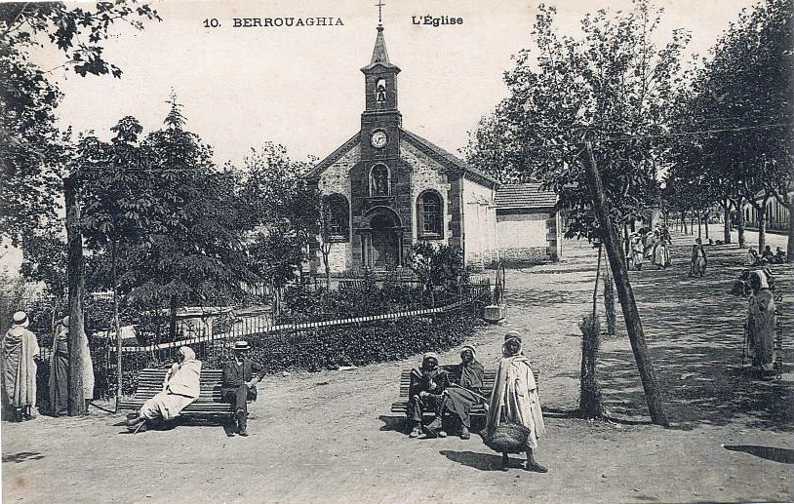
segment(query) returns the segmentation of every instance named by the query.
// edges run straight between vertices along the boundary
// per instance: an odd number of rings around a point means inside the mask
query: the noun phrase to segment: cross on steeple
[[[379,25],[382,25],[382,7],[385,5],[382,0],[378,0],[378,3],[374,5],[377,6],[379,11]]]

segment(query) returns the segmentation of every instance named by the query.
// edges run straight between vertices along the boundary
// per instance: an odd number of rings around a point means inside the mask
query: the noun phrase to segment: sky
[[[173,88],[184,109],[188,127],[214,148],[216,164],[239,163],[249,151],[268,141],[283,144],[295,160],[311,155],[323,158],[358,130],[364,102],[362,66],[369,63],[375,39],[378,16],[377,0],[253,1],[197,1],[169,0],[152,2],[163,21],[147,23],[141,32],[122,22],[104,46],[104,56],[123,70],[123,78],[80,76],[62,69],[63,56],[50,47],[35,53],[34,59],[65,94],[58,110],[61,127],[71,126],[75,132],[91,131],[107,139],[110,127],[127,114],[137,118],[147,132],[160,128],[169,107],[165,102]],[[530,32],[538,2],[522,0],[383,0],[384,33],[390,61],[402,69],[397,84],[404,127],[455,153],[467,143],[467,132],[505,96],[502,73],[511,67],[511,54],[534,45]],[[658,0],[656,5],[665,9],[658,42],[664,42],[673,28],[687,28],[692,34],[689,52],[704,54],[742,8],[751,6],[755,0]],[[557,7],[559,32],[576,36],[583,14],[602,8],[629,10],[631,0],[547,1]],[[329,17],[342,20],[343,26],[233,28],[233,18]],[[426,16],[463,18],[463,24],[440,26],[414,25],[412,17]],[[18,253],[1,258],[15,269]],[[204,20],[218,19],[219,27],[204,27]]]
[[[63,125],[71,125],[77,131],[93,129],[102,137],[124,115],[134,115],[149,130],[159,128],[168,108],[166,101],[172,87],[183,104],[189,128],[214,147],[216,163],[239,162],[249,150],[269,140],[285,145],[293,157],[300,159],[311,153],[322,158],[357,131],[363,104],[363,76],[359,69],[369,62],[376,34],[377,14],[376,0],[231,2],[171,0],[153,3],[164,21],[147,24],[143,32],[124,25],[105,47],[105,56],[124,70],[123,78],[77,76],[58,69],[52,73],[65,95],[59,110]],[[403,70],[399,77],[399,101],[405,127],[454,152],[466,144],[467,132],[506,94],[501,74],[511,66],[511,55],[533,44],[530,33],[537,3],[519,0],[483,2],[479,0],[384,0],[383,12],[386,42],[391,61]],[[691,52],[705,53],[725,27],[750,0],[668,0],[657,3],[666,10],[661,32],[666,37],[674,27],[692,30]],[[575,34],[582,15],[599,8],[628,9],[631,0],[557,1],[559,26],[562,33]],[[345,25],[329,27],[233,28],[233,17],[290,17],[338,17]],[[463,24],[436,27],[412,24],[412,15],[463,17]],[[60,65],[57,52],[42,54],[40,65],[47,69]],[[215,18],[222,25],[217,28],[204,28],[204,20]]]

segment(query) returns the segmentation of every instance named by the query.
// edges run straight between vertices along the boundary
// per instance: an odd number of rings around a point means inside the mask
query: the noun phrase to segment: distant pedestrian
[[[776,326],[775,303],[768,282],[768,278],[764,271],[754,271],[750,279],[750,286],[753,292],[748,301],[748,308],[746,325],[747,329],[748,343],[753,367],[763,378],[774,372],[774,340],[776,333]]]
[[[247,341],[242,340],[235,342],[233,349],[233,358],[223,364],[222,379],[222,392],[224,399],[230,402],[236,424],[235,429],[240,436],[248,436],[247,427],[247,420],[248,412],[247,401],[257,397],[256,384],[264,377],[264,367],[246,356],[251,347]],[[233,436],[233,431],[227,434]],[[255,378],[254,373],[259,373]]]
[[[635,269],[639,271],[642,267],[644,260],[644,248],[642,238],[638,233],[633,233],[630,240],[631,261]]]
[[[36,386],[37,360],[40,354],[40,349],[35,334],[27,329],[30,322],[25,312],[18,311],[13,314],[13,325],[5,334],[3,338],[3,387],[10,405],[14,410],[14,420],[19,421],[33,418],[36,405]]]
[[[693,244],[691,261],[690,276],[697,276],[702,277],[705,272],[707,265],[707,258],[706,253],[700,238],[697,238],[694,246]]]

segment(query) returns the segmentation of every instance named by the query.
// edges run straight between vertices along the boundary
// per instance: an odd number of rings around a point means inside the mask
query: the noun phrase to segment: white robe
[[[538,439],[545,433],[545,429],[537,386],[528,360],[523,354],[511,357],[506,357],[501,359],[490,403],[487,429],[492,430],[503,422],[522,425],[531,431],[527,441],[527,448],[538,448]]]

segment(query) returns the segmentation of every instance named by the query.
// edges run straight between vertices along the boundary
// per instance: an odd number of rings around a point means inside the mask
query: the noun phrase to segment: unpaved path
[[[181,426],[169,431],[152,431],[133,436],[113,424],[121,417],[96,413],[81,419],[41,417],[25,424],[3,423],[3,502],[136,503],[294,503],[521,502],[577,503],[588,502],[683,502],[794,501],[794,409],[791,330],[786,354],[787,372],[780,383],[750,382],[735,372],[740,359],[741,321],[745,301],[725,294],[740,268],[740,253],[732,248],[711,248],[710,272],[702,281],[687,279],[689,237],[679,237],[673,269],[631,273],[657,372],[666,393],[666,408],[675,426],[668,430],[648,424],[640,384],[625,335],[604,342],[600,367],[606,399],[615,423],[586,421],[570,418],[578,393],[579,343],[578,320],[588,311],[595,274],[594,253],[579,243],[566,242],[566,262],[508,273],[509,312],[506,324],[483,328],[475,339],[481,360],[489,368],[495,364],[505,330],[523,330],[528,354],[539,370],[547,430],[538,457],[551,471],[543,476],[517,469],[497,471],[499,457],[476,439],[411,440],[401,432],[400,418],[390,417],[389,406],[397,394],[399,369],[413,365],[415,359],[340,372],[303,373],[265,378],[260,387],[261,399],[252,406],[251,438],[227,438],[220,426]],[[790,294],[792,270],[786,266],[784,283]],[[451,362],[457,359],[454,350],[444,357]]]

